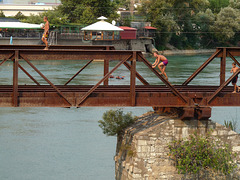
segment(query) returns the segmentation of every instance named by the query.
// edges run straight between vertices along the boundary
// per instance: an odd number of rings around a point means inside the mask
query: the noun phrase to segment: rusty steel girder
[[[51,50],[64,50],[68,49],[83,50],[115,50],[114,46],[110,45],[106,46],[102,45],[86,46],[82,46],[76,45],[78,46],[71,45],[73,46],[59,45],[52,45],[48,48]],[[4,49],[9,50],[9,49],[16,50],[24,50],[28,49],[32,50],[34,49],[43,50],[45,47],[45,45],[0,45],[0,49]]]
[[[155,111],[169,112],[177,108],[178,112],[182,119],[189,119],[193,118],[204,119],[208,119],[211,115],[211,106],[240,106],[240,98],[239,94],[232,94],[233,87],[227,86],[240,71],[235,72],[229,79],[225,80],[226,57],[230,57],[235,62],[239,64],[234,55],[240,55],[240,48],[218,48],[214,54],[200,67],[181,85],[173,85],[154,69],[150,63],[145,58],[140,51],[120,51],[116,50],[111,46],[51,46],[50,50],[44,51],[44,46],[28,46],[18,45],[12,46],[8,45],[0,46],[0,66],[9,60],[13,62],[13,81],[12,85],[0,85],[0,106],[29,107],[29,106],[42,107],[62,107],[101,106],[147,106],[154,107]],[[39,60],[90,60],[63,85],[55,85],[30,61],[36,61]],[[220,86],[192,86],[188,85],[213,59],[221,57],[220,80]],[[94,86],[84,85],[67,85],[71,81],[93,62],[94,59],[100,59],[104,61],[103,77]],[[125,65],[130,72],[130,85],[108,85],[108,78],[120,65]],[[146,67],[150,69],[165,85],[150,85],[136,70],[136,65],[139,61],[144,63]],[[47,82],[48,85],[41,85],[20,63],[24,61]],[[36,85],[18,85],[18,73],[19,69],[25,73]],[[109,63],[112,60],[120,61],[110,72],[109,67]],[[136,85],[136,77],[144,84],[142,85]]]

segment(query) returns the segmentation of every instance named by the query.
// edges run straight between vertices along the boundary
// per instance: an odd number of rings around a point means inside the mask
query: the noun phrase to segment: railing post
[[[109,60],[104,60],[104,77],[109,71]],[[109,79],[108,77],[105,81],[104,79],[104,85],[108,85]]]
[[[13,106],[16,107],[18,106],[18,64],[19,56],[19,52],[17,49],[15,52],[15,58],[13,60]]]
[[[223,48],[223,50],[221,60],[220,75],[220,85],[221,85],[225,82],[225,78],[226,64],[226,55],[227,51],[226,53],[226,48]]]
[[[132,106],[135,106],[136,102],[136,91],[135,93],[136,85],[136,52],[137,51],[133,52],[133,57],[131,63],[131,69],[130,84],[130,101]]]

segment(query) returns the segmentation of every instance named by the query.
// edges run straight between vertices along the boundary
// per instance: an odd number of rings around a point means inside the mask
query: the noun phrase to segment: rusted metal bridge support
[[[50,50],[46,51],[42,51],[42,46],[23,46],[25,49],[20,46],[0,46],[0,67],[9,59],[13,64],[13,82],[8,85],[0,85],[0,107],[24,107],[28,106],[41,107],[70,107],[93,106],[149,106],[154,108],[156,112],[176,113],[183,119],[190,119],[195,118],[200,119],[208,119],[211,115],[211,107],[216,106],[240,106],[240,94],[236,93],[232,93],[233,87],[227,85],[240,73],[240,69],[226,80],[226,58],[230,57],[236,64],[240,65],[234,56],[240,56],[240,48],[218,48],[215,53],[184,82],[183,85],[173,85],[167,80],[155,69],[153,69],[151,64],[143,55],[140,51],[118,51],[110,47],[96,46],[83,46],[51,46]],[[83,67],[79,67],[80,70],[67,80],[65,84],[55,85],[31,62],[43,60],[83,60],[88,62]],[[220,58],[220,86],[188,85],[214,58]],[[94,59],[103,59],[103,77],[94,85],[83,85],[79,84],[69,85],[70,82],[92,63]],[[109,76],[123,64],[130,72],[130,85],[109,85]],[[148,82],[136,69],[137,63],[142,63],[156,76],[162,85],[150,85]],[[22,70],[34,83],[34,85],[21,85],[18,81],[18,68]],[[27,63],[47,84],[43,85],[38,82],[23,66],[22,62]],[[109,70],[109,62],[113,60],[118,62],[113,69]],[[136,85],[136,78],[138,78],[142,85]]]
[[[131,63],[131,68],[130,83],[130,98],[131,106],[135,106],[136,102],[136,57],[137,59],[136,55],[136,51],[135,53],[134,51]]]
[[[178,115],[179,118],[183,120],[190,120],[192,119],[205,120],[209,119],[211,116],[211,108],[209,107],[183,107],[171,107],[167,108],[161,107],[153,107],[153,110],[158,113],[164,113],[172,115]]]
[[[109,71],[109,60],[104,60],[104,77]],[[107,79],[103,82],[105,83],[103,84],[107,86],[109,83],[108,79]]]
[[[225,81],[226,67],[226,52],[227,54],[226,48],[223,48],[222,53],[221,61],[220,66],[221,64],[220,69],[220,85],[222,85]]]
[[[13,106],[16,107],[18,106],[18,64],[19,56],[19,52],[17,49],[15,52],[15,56],[13,60]]]

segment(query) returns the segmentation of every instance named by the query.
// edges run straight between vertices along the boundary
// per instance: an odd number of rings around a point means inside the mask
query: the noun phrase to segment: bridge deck
[[[12,62],[13,71],[12,78],[13,80],[12,85],[0,85],[0,106],[25,107],[71,107],[94,106],[151,106],[160,111],[168,109],[182,109],[181,114],[181,118],[189,118],[196,117],[199,119],[209,118],[211,115],[211,107],[216,106],[240,106],[240,93],[232,93],[234,87],[228,86],[235,77],[240,73],[240,69],[235,72],[232,76],[226,79],[226,57],[230,57],[239,67],[240,64],[234,56],[240,56],[240,48],[219,48],[181,85],[173,85],[161,75],[143,55],[140,51],[124,51],[114,50],[114,46],[51,46],[48,51],[44,51],[42,46],[9,46],[0,46],[0,67],[7,61]],[[88,62],[78,71],[63,85],[54,85],[38,68],[32,61],[53,60],[88,60]],[[188,84],[207,66],[217,57],[220,64],[220,86],[204,86],[204,83],[199,86],[189,86]],[[67,85],[92,63],[94,59],[99,59],[103,60],[103,77],[94,85]],[[129,85],[109,85],[109,78],[112,73],[118,69],[121,65],[125,66],[130,72],[130,81]],[[148,81],[137,71],[137,63],[143,63],[164,85],[150,85]],[[21,85],[18,80],[19,70],[23,71],[36,85]],[[31,75],[32,71],[26,70],[23,62],[27,63],[48,85],[42,85]],[[119,61],[111,70],[109,64],[111,60]],[[136,85],[137,78],[143,85]]]
[[[130,85],[112,85],[106,86],[102,85],[97,88],[86,100],[79,104],[80,99],[94,86],[90,85],[55,85],[63,94],[71,104],[66,103],[63,98],[59,96],[55,89],[49,85],[18,85],[18,106],[23,107],[31,106],[32,107],[42,107],[47,106],[56,107],[87,106],[131,106],[131,100],[129,97],[130,89]],[[189,102],[185,105],[179,98],[173,94],[169,88],[163,85],[136,85],[136,102],[135,106],[143,106],[174,107],[190,107],[196,106],[196,103],[202,106],[235,106],[239,104],[240,98],[238,93],[232,94],[233,88],[232,86],[228,86],[223,89],[219,95],[220,98],[216,98],[209,104],[207,100],[220,86],[186,86],[178,85],[174,86],[183,96],[189,99]],[[13,85],[0,85],[0,106],[12,106]]]

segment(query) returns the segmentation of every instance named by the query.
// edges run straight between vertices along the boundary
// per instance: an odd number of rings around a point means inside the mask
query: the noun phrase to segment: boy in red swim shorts
[[[237,84],[238,75],[234,77],[232,81],[232,83],[234,86],[234,91],[231,93],[236,93],[236,90],[238,90],[238,93],[240,88],[237,86],[236,82]],[[232,68],[230,72],[234,74],[234,73],[240,68],[236,67],[236,63],[232,63]]]
[[[161,74],[163,74],[166,78],[167,81],[168,79],[167,75],[165,71],[165,70],[168,63],[168,61],[166,57],[162,55],[159,55],[158,51],[154,51],[154,57],[156,57],[156,59],[154,63],[152,64],[152,68],[155,68],[158,64],[158,67],[161,72]]]

